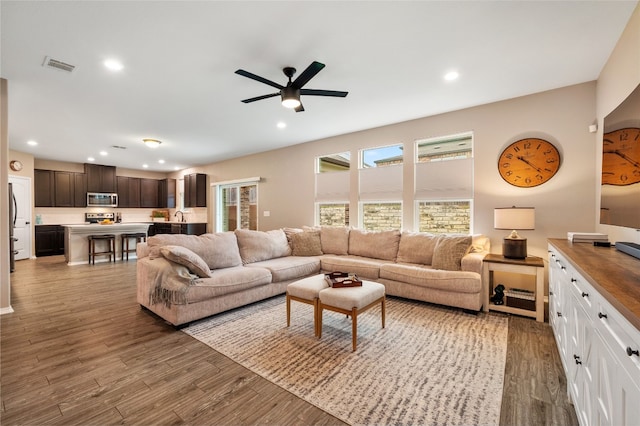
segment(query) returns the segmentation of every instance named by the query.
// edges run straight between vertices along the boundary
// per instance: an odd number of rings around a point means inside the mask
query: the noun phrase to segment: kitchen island
[[[115,234],[116,259],[119,259],[122,251],[120,234],[129,233],[143,233],[147,234],[150,223],[114,223],[110,224],[74,224],[62,225],[65,229],[64,241],[65,253],[65,259],[68,265],[88,264],[88,235],[94,235]],[[96,260],[96,262],[107,262],[109,257],[104,257]],[[135,258],[135,254],[130,254],[129,258]]]

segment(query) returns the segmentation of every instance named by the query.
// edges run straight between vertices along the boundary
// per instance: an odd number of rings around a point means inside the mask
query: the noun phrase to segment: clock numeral
[[[554,158],[548,158],[547,160],[546,158],[546,163],[548,164],[552,164],[556,162],[556,159]]]
[[[532,144],[530,143],[532,142],[527,142],[525,143],[524,144],[524,149],[530,149]]]
[[[629,136],[627,132],[622,132],[620,135],[619,139],[620,141],[624,141],[628,140],[628,136]]]
[[[509,177],[513,174],[513,171],[509,170],[510,171],[505,172],[505,175]]]
[[[521,150],[518,146],[514,146],[513,150],[517,153],[521,151]]]
[[[504,163],[502,163],[502,168],[509,168],[511,166],[510,163],[506,162]]]
[[[505,157],[506,158],[510,160],[512,160],[514,156],[512,155],[514,154],[508,153],[510,154],[506,154]]]
[[[531,184],[532,181],[531,178],[527,177],[525,180],[526,185],[527,184]]]
[[[622,182],[626,182],[628,180],[628,176],[625,174],[621,174],[620,177],[620,181]]]
[[[544,178],[542,175],[538,174],[536,174],[536,178],[540,181],[542,181]]]

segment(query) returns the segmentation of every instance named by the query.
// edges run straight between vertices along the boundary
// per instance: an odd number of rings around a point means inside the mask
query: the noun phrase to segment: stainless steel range
[[[114,220],[114,213],[85,213],[85,222],[88,222],[92,224],[95,224],[106,219]]]

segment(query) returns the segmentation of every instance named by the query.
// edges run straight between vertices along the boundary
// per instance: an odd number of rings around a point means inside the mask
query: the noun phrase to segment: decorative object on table
[[[491,301],[496,305],[503,305],[504,303],[504,299],[505,293],[504,295],[505,286],[501,284],[500,284],[495,287],[494,291],[494,295],[491,297]]]
[[[586,242],[591,243],[596,242],[609,242],[608,234],[596,233],[572,232],[567,232],[567,239],[571,242],[575,243],[582,242]]]
[[[168,210],[154,210],[151,215],[152,217],[152,221],[155,222],[164,222],[169,220],[169,214]]]
[[[516,230],[533,230],[535,223],[535,208],[531,207],[512,207],[503,208],[494,208],[494,229],[511,229],[512,233],[503,239],[503,256],[507,258],[523,259],[527,257],[527,239],[520,236]]]
[[[540,185],[548,181],[556,174],[560,167],[561,163],[560,155],[558,149],[551,143],[545,140],[536,138],[528,138],[514,142],[504,149],[499,158],[498,163],[498,171],[502,178],[508,183],[517,187],[528,188]]]
[[[356,275],[352,273],[340,272],[333,272],[325,275],[325,279],[331,288],[335,288],[354,287],[358,287],[362,286],[362,282]]]
[[[536,310],[535,299],[535,292],[530,290],[514,288],[509,289],[505,290],[506,300],[506,305],[512,307],[523,309],[532,310]]]

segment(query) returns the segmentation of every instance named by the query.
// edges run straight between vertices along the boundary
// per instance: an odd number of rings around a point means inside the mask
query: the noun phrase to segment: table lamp
[[[516,230],[533,230],[535,223],[535,208],[531,207],[514,207],[498,208],[494,208],[494,229],[508,229],[512,230],[511,234],[505,237],[503,241],[503,256],[507,258],[522,259],[527,258],[527,242],[526,238],[520,237]]]

